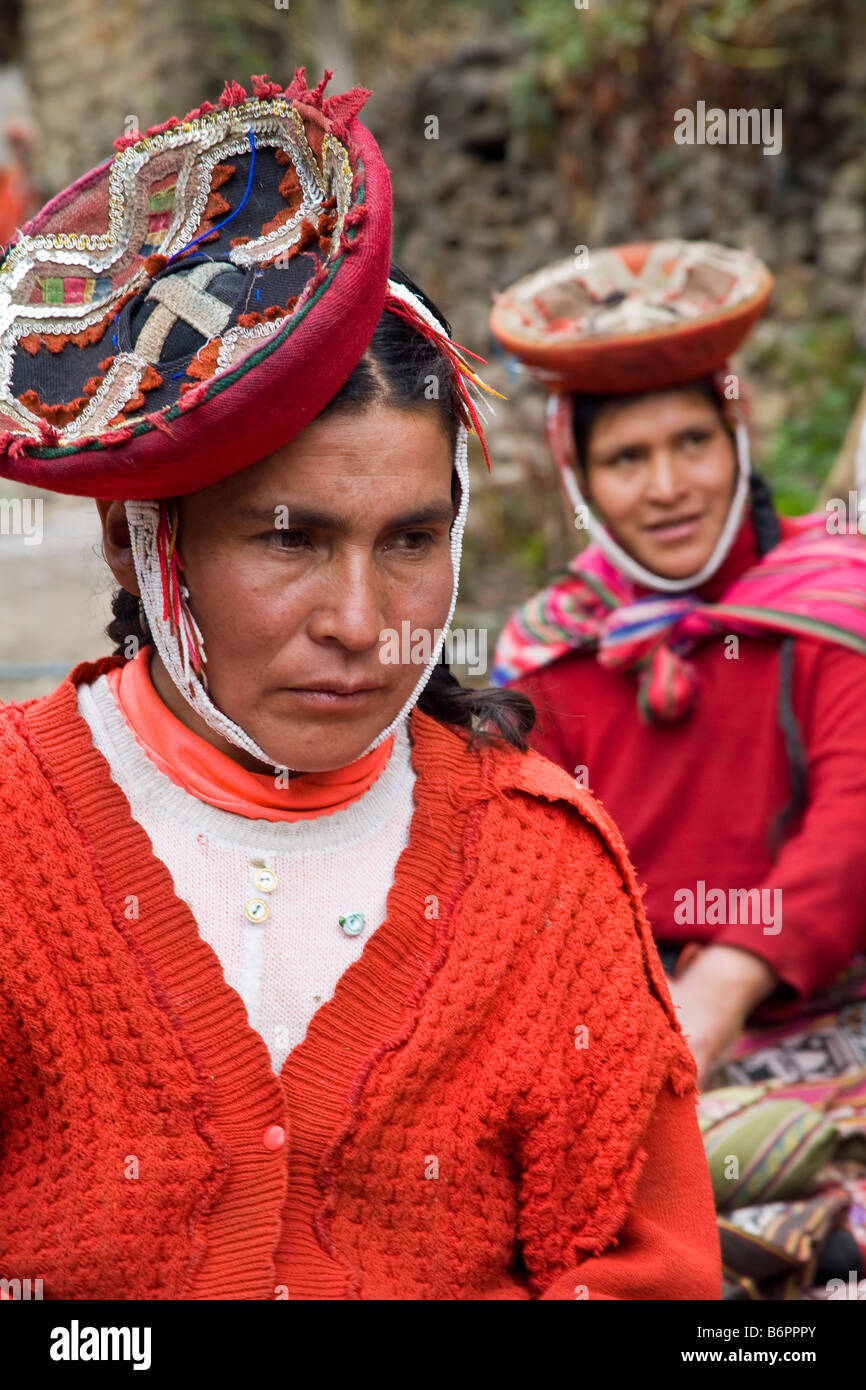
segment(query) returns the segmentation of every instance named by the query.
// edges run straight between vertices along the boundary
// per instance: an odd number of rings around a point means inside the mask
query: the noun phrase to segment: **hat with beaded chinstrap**
[[[727,401],[725,376],[729,354],[738,349],[766,308],[773,285],[773,275],[751,251],[707,242],[667,239],[591,250],[581,246],[579,259],[558,261],[522,278],[494,297],[490,331],[503,348],[548,389],[547,434],[574,517],[582,516],[591,538],[622,573],[651,589],[685,593],[715,574],[733,544],[749,494],[751,466],[744,400]],[[737,480],[733,499],[713,552],[697,572],[677,579],[652,573],[620,545],[606,525],[590,509],[583,490],[572,417],[573,395],[630,396],[680,387],[704,377],[712,378],[723,414],[736,440]]]
[[[356,117],[370,93],[358,87],[340,96],[323,96],[330,73],[308,90],[302,67],[285,90],[265,77],[253,77],[251,96],[237,82],[227,83],[218,102],[117,140],[114,157],[53,198],[13,239],[0,262],[0,476],[58,492],[117,500],[170,497],[195,491],[254,463],[292,438],[319,413],[347,379],[368,345],[385,304],[391,249],[391,193],[389,175],[373,137]]]

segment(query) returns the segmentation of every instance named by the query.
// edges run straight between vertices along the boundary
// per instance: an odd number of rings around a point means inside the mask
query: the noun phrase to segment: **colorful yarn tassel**
[[[188,590],[182,578],[183,568],[177,543],[179,520],[177,505],[173,499],[162,499],[159,504],[159,517],[156,533],[156,543],[162,587],[163,605],[162,618],[168,625],[173,638],[177,641],[183,661],[185,677],[190,680],[190,669],[206,685],[204,668],[205,659],[201,634],[187,604]]]
[[[697,682],[695,667],[664,645],[660,645],[654,653],[648,665],[641,673],[638,680],[638,708],[645,722],[675,721],[681,718],[691,706]]]
[[[467,428],[471,428],[479,439],[488,471],[490,467],[490,460],[476,406],[471,397],[471,389],[486,392],[501,399],[507,399],[475,374],[465,359],[464,354],[487,366],[486,360],[451,340],[445,333],[436,329],[429,324],[404,300],[390,291],[386,297],[385,308],[402,318],[427,339],[435,344],[446,355],[454,369],[457,388],[465,407]],[[479,394],[479,403],[483,398]]]

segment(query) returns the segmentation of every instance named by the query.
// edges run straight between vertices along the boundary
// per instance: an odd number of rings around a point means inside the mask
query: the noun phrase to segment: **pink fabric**
[[[723,631],[757,636],[768,630],[838,643],[866,655],[866,547],[858,536],[828,536],[824,513],[785,519],[783,541],[732,582],[716,602],[705,602],[695,593],[668,595],[643,590],[619,572],[596,545],[591,545],[568,566],[568,577],[548,587],[522,607],[507,624],[498,642],[493,680],[499,684],[521,677],[577,648],[593,649],[602,666],[638,672],[638,702],[650,717],[675,720],[690,707],[695,685],[693,668],[681,655],[698,639]]]

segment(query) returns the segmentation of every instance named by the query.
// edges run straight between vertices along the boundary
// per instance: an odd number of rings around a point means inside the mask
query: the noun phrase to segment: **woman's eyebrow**
[[[646,450],[647,446],[646,441],[639,438],[623,440],[615,445],[606,446],[592,451],[593,460],[603,463],[627,450]]]
[[[624,440],[617,444],[593,450],[592,457],[593,461],[602,463],[627,450],[645,451],[649,447],[646,440],[638,438]],[[696,420],[673,431],[669,437],[670,440],[677,441],[692,433],[712,430],[713,424],[706,420]]]
[[[675,432],[675,437],[680,437],[684,435],[702,431],[711,431],[715,426],[713,421],[703,420],[696,420],[689,424],[684,426]]]
[[[239,506],[234,513],[240,521],[275,526],[280,521],[279,529],[296,529],[305,527],[332,531],[339,534],[351,531],[352,520],[335,513],[330,513],[306,506],[295,507],[290,504],[277,504],[272,507]],[[449,523],[453,520],[454,508],[452,503],[443,501],[388,518],[383,523],[381,529],[403,529],[414,526]]]

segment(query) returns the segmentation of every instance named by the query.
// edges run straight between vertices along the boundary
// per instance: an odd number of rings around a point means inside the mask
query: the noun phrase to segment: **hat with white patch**
[[[390,178],[373,137],[356,116],[370,94],[359,87],[341,96],[323,96],[330,73],[311,91],[300,68],[288,87],[255,76],[250,93],[233,81],[217,102],[116,141],[117,154],[52,199],[11,241],[0,264],[0,476],[53,491],[109,499],[156,498],[192,492],[242,469],[287,442],[315,417],[347,379],[369,343],[384,304],[391,251]]]

